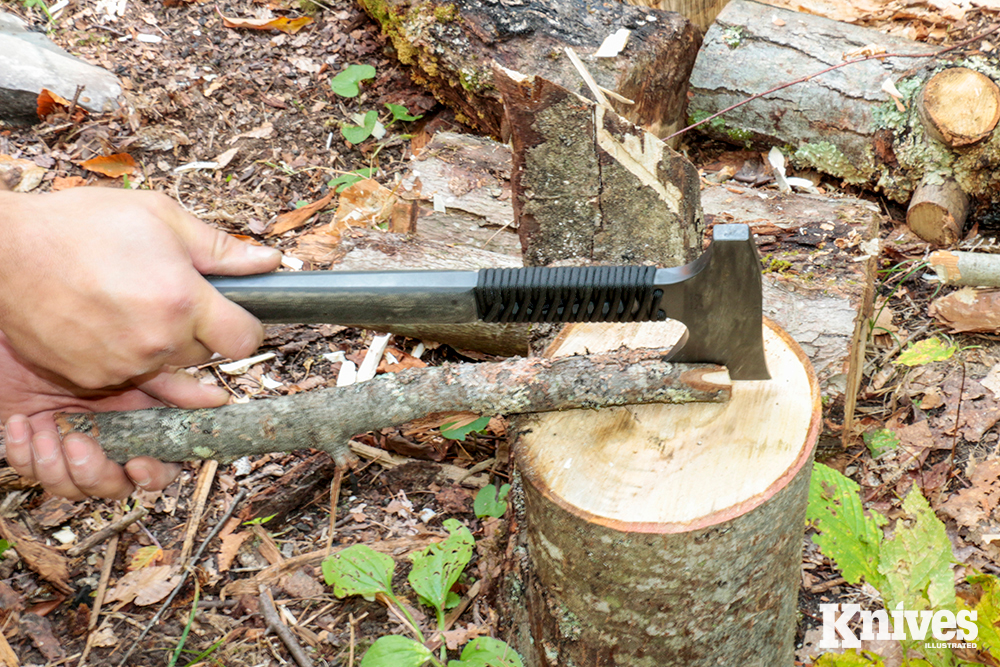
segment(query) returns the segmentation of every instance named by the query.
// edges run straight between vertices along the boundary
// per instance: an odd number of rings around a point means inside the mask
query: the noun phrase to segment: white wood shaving
[[[375,377],[377,368],[382,358],[392,334],[385,334],[383,335],[375,336],[358,370],[357,377],[357,382],[361,382],[369,380]]]
[[[338,374],[336,385],[338,386],[347,386],[353,384],[357,381],[357,367],[354,362],[345,360],[342,365]]]
[[[255,364],[275,358],[276,354],[272,352],[268,352],[248,358],[224,364],[218,366],[219,370],[230,375],[239,375],[247,372]]]

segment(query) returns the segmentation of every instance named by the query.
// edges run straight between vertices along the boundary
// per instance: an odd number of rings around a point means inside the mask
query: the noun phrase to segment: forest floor
[[[482,484],[508,481],[505,421],[499,417],[461,439],[441,427],[477,417],[459,414],[358,436],[356,441],[398,456],[393,466],[367,460],[333,484],[334,466],[309,450],[269,455],[231,466],[187,465],[181,477],[164,492],[136,494],[133,502],[149,513],[121,533],[112,551],[106,542],[72,559],[59,546],[78,542],[126,511],[123,505],[94,500],[72,504],[20,483],[10,469],[0,469],[0,522],[38,550],[0,559],[0,627],[22,665],[118,664],[166,598],[185,558],[223,521],[222,539],[212,541],[189,582],[128,658],[127,665],[160,665],[183,644],[178,664],[277,666],[291,661],[286,644],[267,631],[260,612],[261,586],[273,594],[280,618],[319,664],[356,665],[376,637],[406,632],[385,606],[354,597],[339,600],[324,582],[319,563],[330,545],[377,544],[397,562],[394,584],[402,592],[410,554],[447,535],[442,521],[455,517],[470,529],[479,544],[457,592],[469,603],[445,636],[450,646],[498,631],[489,587],[499,559],[503,520],[475,515],[472,502]],[[327,268],[339,257],[335,241],[318,249],[308,236],[366,202],[327,200],[314,217],[294,216],[295,211],[326,198],[332,181],[370,176],[390,192],[435,133],[470,131],[410,79],[371,20],[350,0],[277,0],[215,4],[132,0],[70,3],[49,26],[39,7],[6,0],[0,7],[28,20],[64,48],[120,76],[130,104],[124,112],[83,119],[56,113],[37,126],[0,131],[0,154],[30,161],[45,170],[38,192],[91,185],[153,189],[167,192],[196,216],[234,234],[282,249],[291,268]],[[870,346],[854,444],[826,461],[860,482],[866,505],[891,516],[908,489],[917,482],[947,525],[955,556],[966,567],[1000,575],[1000,553],[992,516],[969,518],[969,489],[978,498],[1000,498],[998,474],[973,476],[967,465],[987,459],[998,446],[1000,359],[994,335],[953,336],[958,352],[945,363],[907,369],[892,363],[902,345],[944,330],[927,312],[936,289],[914,268],[929,248],[898,234],[904,212],[870,194],[844,191],[837,182],[823,181],[826,194],[846,193],[875,200],[887,213],[879,285],[882,334]],[[360,365],[376,333],[334,326],[271,326],[262,350],[275,356],[232,375],[213,362],[197,370],[200,377],[230,388],[236,402],[334,386],[345,359]],[[808,10],[919,40],[948,45],[987,30],[998,17],[992,8],[937,1],[817,2]],[[807,537],[804,555],[799,665],[817,654],[819,601],[876,602],[871,588],[847,585]],[[379,368],[383,372],[449,360],[488,360],[486,355],[395,336]],[[514,230],[492,223],[456,232],[455,253],[472,246],[517,255]],[[296,33],[226,27],[221,17],[309,16],[313,21]],[[141,165],[127,179],[97,176],[79,166],[85,159],[127,152]],[[329,81],[346,66],[368,64],[376,73],[353,99],[335,95]],[[689,132],[681,148],[701,167],[726,161],[728,149]],[[340,131],[374,109],[387,134],[351,145]],[[888,431],[898,434],[901,453],[874,458],[860,435]],[[411,595],[406,603],[425,630],[433,620]],[[470,477],[458,483],[444,473],[448,465],[470,470]],[[419,120],[395,120],[386,103],[399,105]],[[232,518],[225,518],[239,489],[250,490]],[[100,616],[90,618],[100,588]],[[100,587],[106,567],[111,586]],[[393,224],[383,215],[376,227]]]

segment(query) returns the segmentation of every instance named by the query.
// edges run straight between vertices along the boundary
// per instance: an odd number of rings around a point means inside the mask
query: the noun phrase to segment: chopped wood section
[[[593,3],[586,0],[527,0],[516,2],[453,2],[441,0],[361,0],[361,5],[378,22],[391,41],[401,62],[412,67],[413,80],[428,87],[439,100],[456,110],[461,118],[492,137],[504,136],[502,99],[493,82],[493,63],[509,69],[544,77],[589,98],[586,86],[564,50],[568,46],[577,51],[598,84],[630,100],[635,104],[613,103],[620,114],[662,137],[684,126],[687,83],[699,44],[698,30],[679,14],[617,3]],[[626,49],[616,58],[591,58],[603,41],[622,27],[632,31]]]
[[[528,665],[616,665],[636,663],[701,665],[792,664],[801,543],[811,457],[820,427],[819,387],[802,350],[771,322],[764,328],[766,353],[772,381],[734,383],[731,401],[719,405],[649,406],[528,416],[514,421],[516,463],[524,484],[524,522],[529,556],[521,596],[526,609],[512,621]],[[555,356],[620,344],[638,348],[661,344],[672,333],[669,324],[649,323],[629,325],[571,325],[546,353]]]
[[[627,0],[627,4],[651,7],[666,11],[677,12],[689,20],[704,33],[730,0]]]
[[[992,132],[1000,119],[1000,89],[990,78],[979,72],[963,67],[953,67],[941,71],[930,78],[922,91],[918,101],[921,117],[930,135],[951,147],[967,146],[983,140]]]
[[[956,243],[961,239],[963,229],[969,210],[969,198],[952,178],[938,174],[930,174],[922,181],[915,191],[909,205],[906,218],[908,226],[917,236],[935,245],[946,246]]]

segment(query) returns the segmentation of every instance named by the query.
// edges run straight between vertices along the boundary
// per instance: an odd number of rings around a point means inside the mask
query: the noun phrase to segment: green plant
[[[807,521],[818,532],[812,538],[822,552],[835,562],[847,582],[857,584],[863,579],[880,593],[884,606],[893,616],[897,632],[907,628],[906,638],[899,639],[904,655],[904,664],[913,667],[951,667],[970,664],[961,660],[947,643],[928,643],[912,636],[919,622],[925,622],[924,631],[929,627],[928,613],[937,618],[938,612],[973,611],[956,593],[953,575],[951,543],[945,529],[918,488],[914,486],[902,502],[902,517],[895,522],[891,538],[885,537],[882,529],[890,523],[888,518],[875,511],[866,514],[862,506],[857,483],[829,467],[815,463],[810,484]],[[965,579],[982,592],[974,608],[975,637],[980,648],[992,651],[1000,648],[1000,637],[994,624],[1000,621],[1000,581],[995,577],[976,574]],[[850,650],[843,654],[826,654],[816,663],[817,667],[845,667],[882,664],[878,657]],[[911,658],[913,651],[921,653],[922,658]]]
[[[21,0],[23,5],[26,9],[30,9],[34,7],[40,8],[47,18],[50,23],[54,23],[54,19],[45,1],[43,0]]]
[[[503,484],[499,490],[492,483],[481,489],[477,494],[474,503],[474,512],[479,519],[487,516],[494,517],[500,517],[504,515],[507,509],[507,504],[506,499],[511,487],[510,484]]]
[[[200,588],[196,579],[195,584],[195,590],[190,614],[187,622],[185,625],[177,645],[172,654],[167,667],[175,667],[184,649],[185,643],[196,616],[200,592]]]
[[[405,619],[415,639],[396,635],[380,637],[372,645],[361,660],[361,667],[420,667],[429,662],[438,667],[524,667],[520,656],[502,641],[486,638],[475,639],[465,646],[459,660],[448,661],[446,644],[442,641],[439,657],[426,647],[424,635],[411,615],[392,589],[392,580],[395,563],[391,557],[378,553],[364,545],[354,545],[323,560],[322,569],[326,583],[333,586],[336,597],[359,595],[370,601],[379,599]],[[445,610],[459,602],[458,596],[450,589],[455,585],[472,556],[474,540],[470,532],[455,519],[448,519],[443,524],[449,532],[449,538],[410,555],[413,564],[408,581],[422,603],[434,609],[439,633],[445,631]]]
[[[458,422],[450,422],[441,426],[441,434],[444,438],[463,441],[470,432],[484,433],[490,421],[490,416],[484,416],[466,424],[461,424]]]
[[[893,363],[910,367],[926,365],[938,361],[943,361],[951,358],[958,349],[956,345],[948,343],[935,336],[931,337],[909,345]]]
[[[265,517],[257,517],[253,519],[243,522],[243,525],[249,526],[254,525],[262,525],[272,520],[277,514],[273,514]]]
[[[348,187],[364,179],[371,178],[375,172],[375,168],[364,168],[341,174],[327,183],[327,187],[334,188],[338,194]]]
[[[867,432],[863,434],[863,439],[872,457],[877,458],[882,455],[897,448],[900,442],[898,437],[893,431],[883,428]]]
[[[13,546],[8,540],[4,539],[0,539],[0,557],[3,557],[4,552],[5,552]]]
[[[388,108],[392,115],[392,122],[396,122],[400,121],[405,122],[412,122],[418,120],[424,116],[422,114],[414,116],[410,114],[407,108],[403,106],[390,103],[384,104]]]
[[[345,125],[341,127],[341,134],[348,141],[353,144],[359,144],[371,136],[380,139],[385,133],[385,128],[379,119],[376,111],[371,110],[363,114],[353,114],[351,119],[359,125]]]
[[[376,74],[376,70],[373,66],[365,64],[354,64],[349,66],[332,78],[330,84],[333,91],[337,94],[344,97],[356,97],[360,92],[359,84],[363,81],[374,78]]]

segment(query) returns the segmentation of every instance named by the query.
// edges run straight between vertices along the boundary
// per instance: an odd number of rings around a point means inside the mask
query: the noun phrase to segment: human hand
[[[6,425],[7,460],[21,476],[41,483],[50,493],[76,500],[91,496],[118,499],[126,497],[138,486],[151,491],[164,489],[181,471],[177,464],[161,462],[149,457],[131,459],[124,467],[108,459],[96,441],[81,433],[68,434],[61,443],[53,417],[54,412],[128,410],[141,409],[169,404],[188,408],[213,407],[226,404],[229,394],[221,388],[202,384],[186,373],[161,369],[124,387],[100,390],[86,390],[28,362],[13,349],[5,336],[0,332],[0,416]]]
[[[243,243],[197,220],[167,196],[154,192],[95,188],[78,188],[42,195],[0,192],[0,327],[16,350],[30,363],[68,380],[78,390],[120,385],[140,376],[150,378],[165,365],[188,366],[206,361],[214,352],[233,358],[247,357],[259,346],[264,333],[257,319],[219,294],[200,274],[241,275],[273,271],[281,261],[278,250]]]

